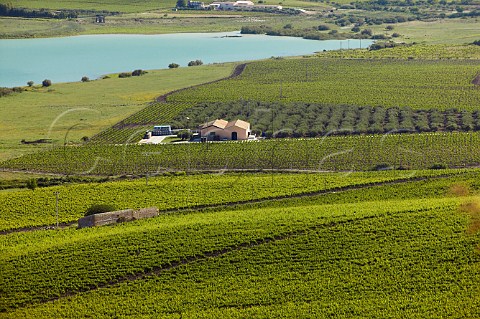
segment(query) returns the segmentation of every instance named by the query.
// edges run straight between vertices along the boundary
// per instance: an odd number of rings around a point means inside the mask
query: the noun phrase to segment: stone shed
[[[149,208],[144,208],[136,210],[130,209],[109,212],[103,213],[95,214],[78,219],[78,228],[90,227],[99,226],[118,223],[119,222],[133,221],[134,220],[158,216],[159,212],[158,208],[154,207]]]

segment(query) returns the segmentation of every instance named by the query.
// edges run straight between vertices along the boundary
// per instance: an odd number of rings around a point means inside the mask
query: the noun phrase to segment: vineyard
[[[433,49],[422,46],[378,50],[381,54],[363,50],[331,53],[327,52],[322,57],[291,59],[274,59],[249,63],[241,74],[225,80],[193,87],[169,94],[159,102],[150,105],[92,138],[92,143],[102,144],[111,143],[118,144],[136,142],[154,125],[170,123],[176,128],[196,129],[201,123],[218,118],[240,118],[250,120],[255,131],[273,133],[281,131],[280,136],[305,137],[319,136],[336,131],[356,133],[382,133],[394,130],[411,132],[462,131],[476,130],[480,127],[477,107],[480,103],[480,88],[472,82],[480,72],[478,56],[474,54],[478,49],[465,46],[438,46],[439,50],[435,56]],[[409,60],[408,55],[425,51],[422,60]],[[451,57],[458,53],[462,59]]]
[[[56,224],[56,207],[55,194],[59,193],[59,223],[75,223],[91,205],[99,203],[112,203],[119,209],[137,208],[155,206],[163,211],[187,208],[195,208],[246,202],[255,202],[263,199],[296,196],[340,189],[353,186],[362,186],[399,180],[448,174],[455,175],[463,171],[436,171],[396,172],[392,171],[378,172],[353,173],[346,175],[342,173],[300,174],[255,174],[251,173],[187,175],[151,177],[147,180],[116,181],[103,183],[71,184],[53,187],[39,188],[34,191],[26,190],[0,192],[0,210],[1,214],[0,231],[51,225]]]
[[[407,314],[411,318],[438,317],[478,317],[480,301],[478,294],[480,256],[474,249],[480,242],[479,235],[466,235],[469,217],[456,211],[460,203],[479,200],[474,195],[479,191],[478,172],[472,172],[439,179],[402,182],[394,186],[374,186],[301,198],[270,200],[233,207],[162,215],[157,218],[112,226],[78,230],[72,227],[60,230],[14,233],[0,236],[3,251],[0,261],[1,295],[0,318],[72,318],[93,316],[97,318],[155,316],[161,318],[238,317],[289,317],[311,313],[313,317],[335,316],[339,317],[366,316],[370,318],[403,317]],[[462,197],[450,191],[453,185],[461,185],[466,191]],[[370,173],[370,178],[382,179],[392,172]],[[351,184],[369,175],[357,176],[344,184]],[[292,175],[290,181],[310,175]]]
[[[480,134],[475,132],[469,133],[444,133],[398,134],[347,136],[333,136],[324,138],[300,139],[277,139],[249,142],[224,142],[151,145],[105,145],[71,146],[52,148],[43,152],[27,155],[1,163],[1,168],[8,169],[57,173],[71,175],[154,175],[177,171],[189,172],[200,171],[258,170],[303,170],[326,171],[361,171],[379,169],[415,169],[469,167],[480,165]]]
[[[323,57],[349,59],[399,59],[410,60],[414,59],[425,60],[440,60],[463,59],[467,59],[480,60],[480,47],[473,45],[424,45],[416,44],[412,45],[397,46],[393,48],[380,50],[374,50],[370,51],[366,50],[338,50],[318,53],[319,56]]]
[[[480,103],[480,90],[471,82],[480,71],[479,60],[388,60],[382,59],[356,60],[319,58],[303,58],[298,59],[271,59],[267,61],[249,63],[241,75],[232,79],[190,89],[168,96],[167,102],[227,102],[240,100],[270,102],[280,101],[291,102],[318,103],[332,105],[399,107],[406,107],[423,110],[431,108],[441,110],[454,108],[462,110],[475,110]]]

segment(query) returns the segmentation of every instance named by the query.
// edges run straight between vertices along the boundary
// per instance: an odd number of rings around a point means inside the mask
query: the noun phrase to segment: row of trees
[[[265,136],[286,137],[309,137],[322,136],[326,134],[353,134],[399,132],[469,131],[480,130],[480,114],[476,111],[461,111],[457,109],[450,109],[443,111],[437,109],[423,110],[414,110],[404,107],[393,107],[389,108],[377,107],[361,107],[342,105],[326,105],[295,102],[297,103],[276,103],[245,101],[231,102],[201,103],[194,107],[185,110],[175,117],[172,126],[176,128],[187,127],[188,124],[199,125],[208,119],[221,118],[232,119],[239,118],[250,122],[252,126],[258,133],[265,132]],[[187,123],[186,117],[190,118]]]
[[[32,10],[28,9],[20,8],[14,8],[11,4],[7,3],[8,4],[0,4],[0,16],[18,17],[33,18],[54,18],[58,19],[73,18],[77,18],[77,13],[70,11],[62,11],[58,12],[58,11],[54,12],[47,9]]]
[[[193,60],[188,63],[188,66],[196,66],[203,65],[203,61],[199,60]],[[180,67],[180,65],[176,63],[171,63],[167,66],[171,69]]]

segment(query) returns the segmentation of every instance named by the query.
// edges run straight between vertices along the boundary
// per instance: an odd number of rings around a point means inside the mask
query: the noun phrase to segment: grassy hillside
[[[94,316],[98,318],[138,316],[166,318],[191,318],[290,317],[315,318],[334,315],[340,318],[359,316],[373,318],[478,317],[480,301],[478,294],[480,255],[475,250],[480,238],[472,221],[478,217],[479,211],[458,212],[458,205],[477,202],[478,176],[474,173],[446,179],[404,182],[393,187],[388,186],[357,189],[305,198],[276,200],[230,208],[211,209],[206,211],[163,215],[157,218],[112,226],[78,230],[71,228],[54,231],[39,231],[1,235],[0,239],[4,252],[0,258],[2,286],[1,318],[35,317],[40,318],[67,318]]]
[[[65,83],[55,83],[47,88],[36,87],[21,93],[0,98],[0,161],[35,150],[40,148],[32,145],[23,145],[19,142],[23,139],[30,141],[41,139],[53,139],[53,143],[62,145],[71,141],[78,143],[83,136],[90,137],[143,108],[156,97],[173,90],[214,80],[228,76],[232,72],[233,64],[220,64],[193,68],[181,68],[169,70],[150,71],[144,76],[119,79],[115,74],[108,79],[87,82]]]

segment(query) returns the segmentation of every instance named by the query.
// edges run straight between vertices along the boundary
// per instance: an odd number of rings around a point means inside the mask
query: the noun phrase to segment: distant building
[[[210,8],[214,10],[245,10],[266,9],[273,9],[282,10],[282,6],[278,5],[255,5],[252,1],[244,0],[238,0],[240,1],[232,2],[214,2],[209,5]]]
[[[251,134],[250,127],[250,123],[238,119],[233,121],[228,122],[222,119],[218,119],[206,123],[200,126],[200,133],[201,137],[209,141],[222,140],[248,140]]]
[[[159,126],[154,126],[154,127],[151,133],[152,136],[159,136],[172,135],[171,125],[161,125]]]
[[[207,6],[205,6],[204,2],[198,1],[188,1],[187,6],[188,8],[192,9],[201,10],[207,8]]]
[[[95,23],[105,23],[105,16],[103,15],[97,15],[95,21]]]

